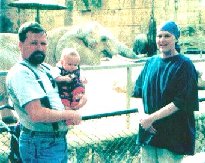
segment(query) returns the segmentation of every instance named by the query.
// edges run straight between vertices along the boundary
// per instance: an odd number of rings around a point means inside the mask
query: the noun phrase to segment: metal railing
[[[76,163],[93,163],[100,162],[104,163],[133,162],[139,162],[140,158],[139,151],[139,147],[135,144],[137,133],[138,127],[137,120],[138,116],[137,112],[137,108],[130,108],[130,101],[131,85],[132,81],[131,76],[133,67],[142,66],[144,65],[144,62],[140,62],[136,63],[132,63],[117,65],[91,66],[82,66],[81,70],[98,70],[107,69],[126,68],[127,74],[126,99],[126,108],[120,108],[116,111],[101,113],[97,114],[85,115],[82,117],[83,121],[80,125],[74,126],[70,126],[69,134],[67,135],[69,148],[69,158],[71,162]],[[7,130],[3,129],[6,126],[3,126],[0,134],[0,161],[6,160],[9,152],[9,144],[11,136]],[[198,136],[199,139],[204,142],[204,138],[203,134],[199,133]],[[199,121],[201,125],[205,123],[205,118],[201,118]],[[1,71],[0,76],[4,76],[8,73],[5,71]],[[194,61],[195,63],[204,61],[203,59],[199,59]],[[204,98],[200,98],[199,101],[204,101]],[[127,123],[128,119],[129,121],[128,126]],[[200,126],[197,127],[200,128]]]

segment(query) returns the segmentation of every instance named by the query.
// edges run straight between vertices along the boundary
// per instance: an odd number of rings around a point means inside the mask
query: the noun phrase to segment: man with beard
[[[47,35],[45,29],[39,24],[35,22],[27,22],[21,26],[18,33],[19,35],[19,48],[23,59],[13,67],[11,69],[8,73],[6,83],[9,94],[19,118],[21,126],[21,133],[19,139],[19,143],[20,155],[23,162],[36,162],[40,163],[45,162],[53,162],[58,163],[67,162],[68,157],[67,152],[66,133],[67,135],[68,128],[65,122],[67,120],[71,121],[75,124],[79,124],[81,120],[80,114],[75,109],[65,110],[63,105],[59,96],[57,87],[49,72],[50,70],[49,65],[43,63],[47,47]],[[80,101],[76,108],[82,107],[86,102],[86,96],[84,95]]]

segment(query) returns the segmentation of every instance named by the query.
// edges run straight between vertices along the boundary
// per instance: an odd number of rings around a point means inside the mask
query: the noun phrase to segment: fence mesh
[[[116,162],[138,162],[138,157],[139,148],[136,144],[136,139],[137,127],[138,127],[136,118],[136,114],[132,114],[128,115],[114,116],[91,120],[84,121],[81,125],[73,127],[70,131],[68,135],[68,140],[70,148],[70,158],[71,162],[111,162],[109,163]]]
[[[10,150],[10,140],[11,136],[10,133],[3,129],[0,129],[0,162],[3,163],[5,162],[6,163],[8,162],[8,157]]]
[[[138,156],[139,148],[136,144],[137,123],[136,116],[137,113],[132,113],[134,114],[113,116],[95,119],[85,120],[79,125],[68,127],[70,128],[67,137],[68,144],[69,150],[69,160],[73,163],[98,163],[96,162],[104,163],[104,162],[108,163],[117,162],[115,163],[126,162],[138,162],[139,160]],[[9,154],[10,148],[10,143],[11,133],[7,132],[5,128],[1,126],[0,141],[0,162],[7,162],[7,158]]]
[[[85,120],[79,125],[74,126],[70,126],[69,132],[67,138],[69,149],[69,160],[73,163],[137,163],[140,161],[139,146],[136,145],[136,139],[138,127],[137,122],[137,113],[130,114],[121,115]],[[204,151],[205,135],[204,136],[205,130],[204,126],[205,120],[205,113],[196,113],[196,125],[197,129],[196,138],[196,152]],[[0,163],[8,162],[8,157],[10,149],[10,142],[11,134],[5,130],[1,125],[0,136]]]

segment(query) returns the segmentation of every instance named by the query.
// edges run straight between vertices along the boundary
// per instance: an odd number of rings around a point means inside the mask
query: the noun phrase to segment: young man
[[[180,36],[180,30],[174,21],[168,21],[158,28],[156,41],[158,48],[161,53],[159,56],[154,56],[147,61],[141,73],[136,81],[133,96],[135,97],[142,98],[144,107],[144,109],[140,111],[140,122],[138,140],[138,144],[142,145],[142,153],[141,162],[145,163],[152,162],[157,162],[162,163],[166,162],[171,163],[180,163],[184,155],[190,155],[194,154],[195,140],[195,124],[194,111],[198,111],[198,91],[197,87],[198,79],[197,73],[193,64],[190,59],[180,54],[180,49],[178,45],[178,40]]]
[[[49,65],[42,64],[46,55],[47,45],[47,35],[45,29],[39,24],[35,22],[27,22],[21,26],[18,33],[19,35],[19,46],[22,57],[22,61],[16,64],[8,73],[6,82],[9,95],[13,103],[21,124],[21,129],[22,131],[19,138],[20,155],[23,162],[53,162],[58,163],[67,162],[67,149],[66,136],[68,128],[64,120],[69,120],[73,122],[73,124],[79,124],[81,120],[80,114],[74,110],[65,110],[58,93],[58,89],[54,80],[52,80],[49,70]],[[77,107],[80,108],[86,103],[86,97],[83,96]]]

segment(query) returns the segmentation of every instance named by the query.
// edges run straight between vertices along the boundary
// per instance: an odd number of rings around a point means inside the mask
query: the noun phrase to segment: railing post
[[[129,109],[130,107],[130,97],[131,93],[132,89],[131,91],[132,86],[131,88],[132,84],[132,77],[131,79],[132,73],[132,68],[128,66],[127,67],[127,82],[126,89],[127,87],[126,96],[126,109]],[[125,128],[129,129],[130,127],[130,115],[125,116],[127,117],[126,120],[126,125],[127,127]]]
[[[132,78],[131,80],[132,72],[132,68],[128,66],[127,67],[127,82],[126,89],[127,87],[126,96],[126,108],[129,109],[130,107],[130,97],[131,93],[132,89],[131,91],[132,85]]]

